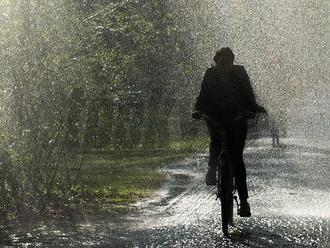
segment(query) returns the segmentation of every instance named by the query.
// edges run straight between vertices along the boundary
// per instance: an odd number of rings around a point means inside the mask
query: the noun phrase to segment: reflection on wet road
[[[236,224],[231,231],[233,236],[230,240],[223,237],[221,231],[221,223],[219,202],[215,201],[214,188],[204,186],[202,174],[205,170],[206,162],[206,157],[201,156],[179,166],[178,174],[185,168],[186,172],[181,174],[191,175],[191,180],[186,189],[176,197],[163,206],[152,206],[158,210],[151,214],[148,210],[135,228],[129,235],[134,247],[327,247],[329,234],[330,200],[328,189],[329,167],[329,152],[325,150],[318,150],[295,146],[287,146],[283,148],[274,149],[265,141],[261,141],[246,149],[245,158],[248,170],[248,182],[250,190],[250,201],[253,218],[236,218]],[[175,173],[175,167],[168,170]]]
[[[215,188],[204,186],[203,179],[207,163],[207,154],[200,154],[175,164],[168,165],[163,168],[163,172],[169,175],[169,180],[153,198],[137,203],[133,207],[137,209],[137,213],[118,220],[99,220],[95,222],[87,221],[85,225],[74,226],[62,224],[53,227],[52,231],[40,229],[35,231],[29,239],[27,234],[23,237],[16,237],[18,243],[31,244],[42,247],[213,247],[329,247],[329,227],[330,213],[329,178],[330,152],[325,149],[314,149],[302,146],[290,145],[280,148],[272,148],[269,140],[258,140],[246,149],[245,156],[248,173],[248,184],[250,192],[250,201],[252,212],[252,218],[243,218],[235,217],[235,226],[231,229],[232,239],[225,239],[221,232],[220,204],[215,199]]]

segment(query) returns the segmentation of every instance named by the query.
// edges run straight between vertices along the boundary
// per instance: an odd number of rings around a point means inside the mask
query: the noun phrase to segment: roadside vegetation
[[[76,187],[72,189],[72,196],[71,200],[73,205],[80,204],[92,211],[99,211],[113,214],[118,213],[124,213],[128,211],[131,204],[143,198],[151,196],[162,184],[166,179],[166,175],[160,173],[159,170],[163,165],[180,160],[197,152],[203,151],[207,147],[207,143],[205,139],[193,139],[195,140],[171,142],[168,149],[133,149],[117,151],[112,151],[108,148],[100,149],[92,149],[85,152],[86,161],[82,173],[82,177],[80,182]]]
[[[172,1],[117,1],[89,0],[79,1],[65,0],[47,1],[25,0],[8,0],[0,2],[0,88],[0,223],[27,222],[39,216],[79,207],[97,210],[99,205],[109,212],[120,212],[120,207],[150,195],[165,179],[156,169],[164,162],[178,159],[192,152],[196,148],[194,139],[200,131],[200,125],[190,121],[190,114],[195,94],[198,90],[194,61],[190,56],[191,47],[189,35],[181,23],[179,11],[174,11]]]

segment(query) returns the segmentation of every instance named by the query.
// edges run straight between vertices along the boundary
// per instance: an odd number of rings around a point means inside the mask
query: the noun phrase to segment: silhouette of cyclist
[[[243,153],[247,132],[247,119],[254,117],[256,113],[266,113],[266,110],[261,106],[257,104],[251,85],[249,77],[244,67],[240,65],[234,65],[235,55],[229,47],[223,47],[215,53],[214,59],[215,65],[207,69],[201,85],[201,90],[195,105],[195,110],[192,114],[193,119],[200,119],[205,114],[217,122],[221,122],[226,130],[227,137],[228,149],[234,168],[234,172],[235,180],[240,201],[239,215],[243,217],[251,217],[250,207],[248,203],[248,193],[246,179],[246,170],[243,159]],[[220,156],[220,142],[219,127],[210,121],[206,121],[210,137],[209,156],[208,168],[205,181],[207,185],[216,185],[216,170],[219,154]]]

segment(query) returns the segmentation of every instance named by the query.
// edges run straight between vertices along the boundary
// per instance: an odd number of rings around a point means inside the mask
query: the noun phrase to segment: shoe
[[[238,215],[242,217],[249,217],[251,216],[250,207],[248,202],[241,202],[238,212]]]
[[[208,167],[208,172],[207,170],[205,181],[206,185],[210,186],[212,185],[216,185],[216,169],[212,167]]]

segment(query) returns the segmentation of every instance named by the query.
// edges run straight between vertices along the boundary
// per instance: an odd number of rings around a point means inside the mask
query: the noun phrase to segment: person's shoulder
[[[246,70],[244,66],[242,65],[234,65],[233,68],[234,73],[239,77],[243,77],[244,78],[248,76],[246,75],[248,75]]]
[[[206,71],[209,72],[215,72],[216,68],[214,65],[210,65],[212,66],[208,67]]]
[[[244,66],[242,65],[235,64],[234,66],[233,64],[233,69],[236,71],[240,72],[241,71],[246,71]]]
[[[206,75],[211,75],[215,74],[216,70],[215,66],[211,66],[207,68],[205,74]]]

